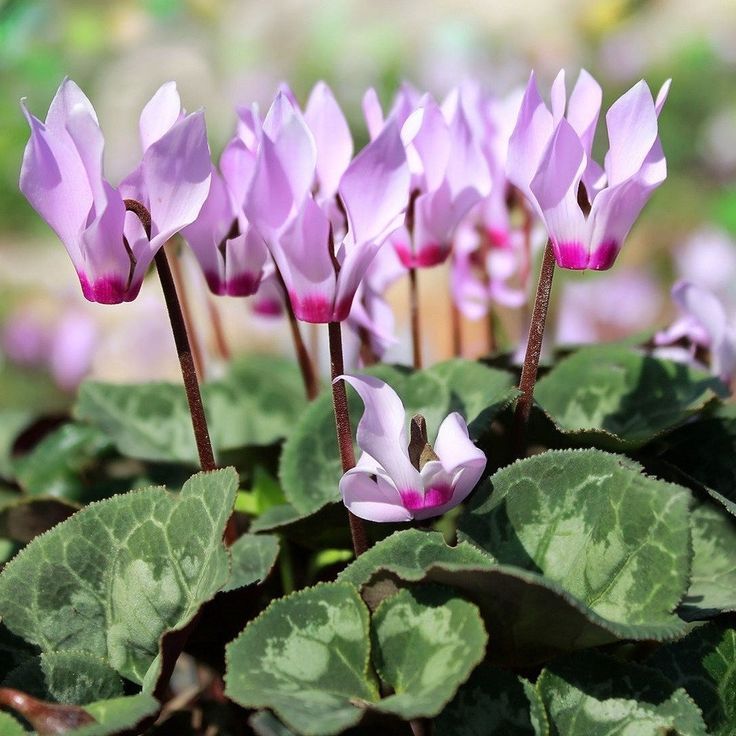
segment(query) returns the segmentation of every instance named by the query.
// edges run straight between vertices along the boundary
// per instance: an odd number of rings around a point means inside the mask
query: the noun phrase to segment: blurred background
[[[604,108],[641,77],[656,91],[668,76],[675,81],[659,126],[670,173],[636,225],[614,270],[606,274],[558,273],[552,329],[561,343],[612,339],[663,327],[672,314],[668,290],[675,279],[698,271],[711,286],[736,298],[736,5],[730,0],[531,0],[516,2],[396,0],[237,0],[0,0],[0,336],[0,406],[28,405],[63,406],[81,376],[133,381],[177,376],[177,365],[157,282],[150,278],[136,302],[114,307],[86,303],[63,247],[18,191],[18,173],[28,130],[17,103],[25,96],[33,113],[43,118],[57,86],[66,74],[79,83],[95,105],[106,139],[106,176],[116,184],[138,160],[137,115],[162,82],[175,79],[187,109],[205,108],[213,153],[218,154],[235,128],[234,105],[256,101],[266,110],[278,82],[288,80],[302,102],[317,79],[328,81],[352,123],[357,149],[367,138],[359,103],[367,86],[375,86],[385,105],[403,78],[441,97],[463,79],[478,77],[489,90],[503,94],[526,82],[531,67],[539,73],[543,90],[563,66],[571,83],[584,65],[604,87]],[[227,338],[235,350],[289,350],[288,329],[282,322],[253,317],[243,299],[217,299]],[[427,359],[448,357],[451,347],[446,268],[422,274],[423,318],[428,325]],[[203,279],[185,258],[183,271],[197,326],[207,349],[214,350]],[[392,287],[399,339],[388,359],[407,360],[409,352],[405,286],[403,280]],[[465,323],[464,353],[472,358],[487,351],[485,326]],[[500,314],[506,348],[513,350],[519,339],[514,315]]]

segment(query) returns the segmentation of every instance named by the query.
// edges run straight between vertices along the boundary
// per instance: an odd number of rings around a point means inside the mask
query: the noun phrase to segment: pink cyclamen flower
[[[262,237],[249,223],[244,212],[245,197],[254,172],[261,124],[256,109],[240,108],[237,133],[224,149],[220,161],[220,171],[213,167],[209,193],[196,220],[182,231],[182,235],[193,250],[211,290],[214,294],[245,297],[256,293],[263,278],[268,252]]]
[[[658,348],[654,354],[698,364],[699,352],[705,351],[709,352],[711,372],[729,385],[736,374],[736,325],[729,318],[721,301],[709,290],[686,281],[680,281],[672,287],[672,297],[679,309],[680,315],[669,328],[656,334],[653,342]]]
[[[355,467],[344,474],[340,482],[340,490],[345,504],[352,513],[367,520],[382,522],[400,522],[437,516],[462,502],[475,487],[486,466],[486,456],[469,439],[466,421],[454,411],[441,423],[433,446],[428,443],[423,417],[416,416],[412,421],[411,443],[407,435],[407,424],[404,405],[389,385],[374,377],[345,375],[341,377],[356,389],[366,407],[357,429],[357,441],[362,453]]]
[[[545,225],[559,266],[563,268],[605,270],[612,266],[630,229],[652,193],[666,178],[666,163],[658,135],[658,116],[667,97],[669,81],[664,84],[655,101],[646,83],[639,82],[614,103],[606,114],[609,148],[602,168],[591,157],[594,134],[600,110],[602,93],[599,84],[583,69],[567,103],[564,74],[560,72],[552,87],[552,111],[543,103],[532,73],[523,99],[517,123],[510,140],[507,168],[508,178],[526,197]]]
[[[137,296],[145,273],[157,251],[166,241],[197,217],[209,189],[211,164],[203,113],[183,114],[174,82],[163,85],[145,107],[140,116],[140,134],[144,153],[140,165],[118,188],[111,186],[103,177],[104,138],[91,102],[73,81],[65,79],[57,90],[44,123],[30,114],[23,103],[23,109],[31,129],[31,136],[25,150],[20,177],[20,188],[30,203],[62,240],[78,274],[84,295],[88,300],[108,304],[130,301]],[[125,210],[124,200],[132,196],[149,209],[152,219],[152,235],[150,242],[137,216]]]
[[[382,133],[350,162],[352,142],[343,116],[327,87],[321,84],[310,100],[307,120],[284,89],[278,94],[265,120],[256,167],[246,199],[245,213],[264,239],[284,280],[295,315],[300,320],[316,323],[343,321],[348,317],[357,288],[373,258],[388,235],[401,225],[408,198],[409,174],[404,151],[396,124],[388,124]]]

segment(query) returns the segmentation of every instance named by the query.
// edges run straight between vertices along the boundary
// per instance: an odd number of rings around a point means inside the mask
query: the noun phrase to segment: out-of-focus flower
[[[411,441],[407,436],[407,424],[404,405],[390,386],[374,377],[345,375],[341,377],[353,386],[363,400],[365,410],[357,429],[357,441],[362,453],[356,466],[344,474],[340,482],[340,489],[345,504],[352,513],[367,520],[383,522],[400,522],[437,516],[462,502],[475,487],[486,466],[486,456],[469,439],[466,421],[457,413],[452,413],[441,423],[434,446],[429,444],[423,417],[413,417],[411,424]]]
[[[2,334],[2,349],[9,360],[20,366],[46,369],[60,388],[67,391],[73,391],[90,371],[95,351],[99,341],[99,327],[91,315],[76,308],[64,310],[53,320],[48,320],[25,308],[11,316],[5,324]]]
[[[210,290],[215,294],[244,297],[256,293],[262,278],[268,252],[265,244],[257,231],[251,227],[244,213],[245,196],[254,171],[261,124],[256,109],[240,108],[236,135],[225,148],[220,159],[220,173],[213,167],[209,193],[196,220],[182,231],[182,235],[193,250],[203,271]]]
[[[644,330],[655,323],[662,304],[662,296],[655,279],[645,272],[628,268],[594,279],[569,281],[564,284],[561,292],[557,316],[556,339],[557,344],[570,345],[610,341],[623,338],[638,330]]]
[[[264,239],[284,280],[295,315],[300,320],[318,323],[344,320],[348,317],[356,290],[374,256],[388,235],[401,225],[408,199],[409,177],[406,158],[397,127],[392,123],[344,168],[347,162],[344,117],[325,87],[311,109],[310,118],[320,121],[317,136],[312,132],[304,116],[285,91],[279,92],[264,122],[256,167],[246,199],[245,211],[248,218]]]
[[[652,193],[666,179],[666,163],[658,135],[658,116],[667,97],[669,82],[664,84],[655,101],[646,83],[639,82],[613,104],[606,114],[609,148],[602,168],[590,156],[601,103],[601,88],[583,69],[567,103],[564,76],[560,72],[552,87],[552,112],[543,103],[532,73],[525,93],[516,126],[510,140],[507,172],[510,180],[526,197],[546,226],[558,265],[563,268],[604,270],[611,267],[630,229]]]
[[[681,314],[669,328],[657,334],[653,343],[661,349],[655,353],[675,359],[682,359],[698,364],[702,362],[703,352],[707,352],[711,372],[721,378],[725,383],[730,384],[736,373],[736,325],[717,296],[707,289],[686,281],[680,281],[673,286],[672,297]]]
[[[163,85],[144,108],[140,117],[140,134],[144,152],[140,166],[116,189],[103,178],[104,138],[91,102],[73,81],[65,78],[54,97],[44,123],[23,108],[31,129],[31,137],[26,147],[20,177],[20,188],[31,204],[53,229],[65,245],[78,274],[84,295],[88,300],[108,304],[130,301],[137,296],[145,273],[156,252],[166,241],[197,217],[209,189],[211,164],[202,111],[184,117],[174,82]],[[151,211],[152,235],[150,241],[136,215],[126,211],[124,201],[128,197],[135,198]]]
[[[675,250],[675,261],[680,278],[711,291],[728,303],[736,306],[736,241],[725,231],[712,227],[704,227],[691,234],[684,243]]]

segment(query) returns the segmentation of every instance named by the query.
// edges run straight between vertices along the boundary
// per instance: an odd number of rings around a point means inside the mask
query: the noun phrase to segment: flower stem
[[[313,363],[311,359],[300,331],[299,325],[292,306],[288,291],[280,271],[276,266],[276,274],[283,291],[285,309],[287,313],[294,346],[304,385],[307,398],[310,401],[314,400],[317,396],[319,392],[319,386]]]
[[[190,344],[185,323],[168,259],[164,247],[158,250],[154,258],[168,312],[177,351],[190,413],[201,469],[206,472],[216,469],[216,465]],[[125,199],[126,210],[133,212],[140,220],[150,240],[151,234],[151,216],[145,206],[135,200]],[[229,546],[238,537],[233,515],[228,522],[225,533],[225,541]]]
[[[343,473],[355,467],[355,462],[346,389],[344,380],[335,381],[344,371],[341,326],[340,322],[329,322],[328,326],[333,402],[337,437],[341,460]],[[357,557],[368,549],[367,537],[363,521],[348,510],[349,521],[354,551]]]
[[[418,370],[422,368],[421,333],[419,314],[419,306],[417,269],[412,267],[409,271],[410,301],[411,330],[412,334],[413,356],[413,367]]]
[[[175,287],[181,307],[184,322],[191,346],[193,360],[197,377],[201,381],[205,378],[203,355],[200,343],[195,329],[191,311],[189,307],[190,302],[186,288],[184,275],[182,271],[180,259],[181,255],[177,253],[169,261],[170,266]]]
[[[517,400],[514,423],[514,446],[517,458],[526,455],[526,438],[528,421],[533,403],[533,394],[536,381],[541,350],[555,267],[555,259],[551,243],[549,239],[545,248],[529,331],[526,351],[519,386],[522,395]]]
[[[451,336],[453,352],[453,357],[459,358],[462,357],[463,351],[462,318],[461,313],[454,300],[451,295],[450,299],[451,309]]]
[[[219,356],[225,364],[230,362],[232,355],[225,332],[220,311],[212,296],[207,295],[207,307],[212,327],[215,344]]]

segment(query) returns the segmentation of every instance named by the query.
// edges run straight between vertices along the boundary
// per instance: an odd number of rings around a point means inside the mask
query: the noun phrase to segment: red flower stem
[[[417,269],[413,267],[409,269],[410,303],[411,331],[412,335],[413,357],[413,365],[416,370],[422,369],[421,330],[419,310],[419,305]]]
[[[201,469],[206,472],[217,468],[209,433],[191,348],[182,311],[177,294],[175,284],[164,247],[157,251],[154,259],[164,295],[177,351],[190,413]],[[147,209],[135,200],[125,199],[126,210],[136,213],[150,240],[151,234],[151,216]],[[231,516],[226,527],[224,538],[227,545],[232,544],[238,536],[233,515]]]
[[[184,275],[181,268],[180,255],[176,254],[169,261],[170,266],[184,321],[191,347],[192,355],[197,377],[200,381],[205,379],[203,354],[194,324],[189,304],[190,302],[186,288]]]
[[[207,307],[212,327],[215,344],[218,353],[221,359],[225,362],[230,362],[232,355],[226,336],[219,309],[212,296],[207,295]]]
[[[344,373],[341,326],[340,322],[329,322],[328,329],[332,384],[333,402],[337,437],[341,460],[343,473],[355,467],[355,460],[346,390],[344,380],[334,381]],[[357,557],[368,549],[367,537],[363,521],[348,510],[349,521],[354,551]]]
[[[276,267],[276,273],[283,292],[285,309],[287,313],[291,334],[305,389],[306,396],[309,401],[315,400],[319,392],[319,386],[313,363],[311,359],[300,331],[299,324],[294,312],[288,292],[280,270]]]
[[[517,401],[514,422],[514,447],[517,458],[526,455],[526,445],[527,425],[533,403],[533,396],[537,375],[555,267],[555,259],[551,243],[548,239],[544,252],[529,331],[527,346],[519,386],[521,394]]]

